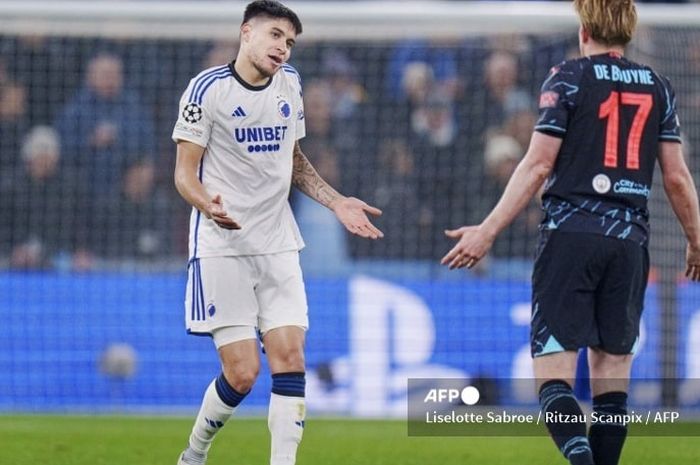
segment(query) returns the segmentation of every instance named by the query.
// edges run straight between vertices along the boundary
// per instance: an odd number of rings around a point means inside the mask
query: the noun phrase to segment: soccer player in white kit
[[[303,348],[308,324],[306,299],[298,255],[303,243],[287,199],[292,184],[333,212],[350,233],[375,240],[384,236],[369,220],[366,214],[379,215],[381,211],[357,199],[339,194],[318,175],[299,147],[298,140],[306,135],[300,75],[287,63],[297,35],[303,31],[296,13],[274,0],[257,0],[247,5],[240,31],[240,48],[235,62],[205,70],[191,80],[181,99],[179,117],[172,136],[178,147],[174,181],[181,196],[193,206],[190,223],[188,280],[185,307],[188,333],[211,335],[222,363],[222,372],[207,388],[186,449],[179,458],[179,465],[204,465],[212,440],[250,390],[261,366],[256,338],[260,332],[273,379],[268,421],[271,438],[271,465],[294,464],[305,423],[305,368]]]

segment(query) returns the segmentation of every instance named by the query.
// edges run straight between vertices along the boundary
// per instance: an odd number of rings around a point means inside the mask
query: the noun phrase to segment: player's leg
[[[549,234],[544,233],[533,272],[533,309],[531,321],[531,353],[533,357],[534,372],[538,382],[540,404],[545,423],[556,445],[571,464],[580,465],[594,465],[593,458],[587,435],[587,423],[580,406],[572,390],[579,348],[598,342],[594,333],[594,299],[599,265],[596,240],[587,234],[555,232]]]
[[[303,349],[305,337],[305,329],[295,326],[285,326],[269,330],[263,338],[272,377],[272,389],[269,408],[268,425],[271,436],[271,465],[286,465],[295,463],[297,448],[302,438],[305,419],[305,366]]]
[[[256,272],[249,257],[216,257],[195,260],[191,263],[186,300],[186,311],[187,327],[190,332],[211,335],[217,350],[223,371],[215,377],[206,390],[189,439],[189,446],[182,455],[179,463],[183,465],[198,465],[204,463],[215,434],[219,431],[249,391],[256,378],[260,366],[256,331],[258,308],[254,292]]]
[[[587,425],[585,417],[572,389],[575,376],[578,352],[568,350],[561,352],[551,353],[537,357],[533,360],[535,376],[538,382],[539,398],[543,418],[552,438],[559,449],[572,465],[594,465],[593,458],[586,434]]]
[[[196,465],[205,463],[207,454],[215,436],[235,411],[252,387],[258,375],[260,364],[255,328],[245,326],[224,327],[213,332],[213,338],[218,347],[218,351],[223,371],[211,382],[206,390],[190,436],[187,450],[183,453],[181,464]]]
[[[591,382],[593,417],[589,432],[589,439],[593,452],[596,465],[617,465],[627,434],[627,425],[618,421],[614,416],[625,415],[627,411],[627,393],[633,356],[631,354],[623,355],[610,354],[598,349],[590,349],[588,353]]]
[[[627,436],[627,426],[615,419],[614,415],[624,415],[627,411],[627,395],[634,350],[639,337],[639,328],[649,268],[649,261],[647,249],[628,240],[615,242],[616,250],[615,259],[610,262],[597,294],[596,315],[600,337],[600,345],[589,350],[589,362],[593,403],[593,418],[597,420],[590,423],[589,438],[596,465],[617,465]]]
[[[295,463],[297,449],[303,434],[305,418],[305,369],[304,354],[305,332],[308,327],[307,304],[299,261],[298,252],[288,252],[259,257],[259,269],[265,270],[261,277],[261,283],[256,289],[260,309],[259,324],[272,376],[272,388],[269,411],[268,424],[271,436],[271,465],[289,465]]]

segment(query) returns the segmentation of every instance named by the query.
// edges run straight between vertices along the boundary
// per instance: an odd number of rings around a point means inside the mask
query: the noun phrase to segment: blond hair
[[[574,6],[580,19],[583,29],[588,32],[593,40],[609,46],[619,45],[624,46],[631,41],[637,21],[637,12],[633,0],[574,0]]]

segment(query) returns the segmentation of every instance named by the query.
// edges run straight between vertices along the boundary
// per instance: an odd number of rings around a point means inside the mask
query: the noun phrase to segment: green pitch
[[[155,417],[0,416],[0,463],[11,465],[174,465],[189,433],[192,419]],[[299,453],[298,465],[453,465],[476,464],[499,465],[562,465],[566,463],[559,455],[550,439],[545,437],[491,438],[423,438],[407,437],[405,423],[400,421],[321,420],[312,418],[307,420],[305,435]],[[265,419],[234,419],[228,423],[216,439],[207,465],[264,465],[268,463],[268,434]],[[627,441],[621,465],[654,464],[695,465],[700,454],[700,442],[697,437],[632,437]]]

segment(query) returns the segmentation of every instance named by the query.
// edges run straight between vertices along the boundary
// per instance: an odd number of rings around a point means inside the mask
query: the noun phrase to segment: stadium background
[[[511,379],[528,377],[529,274],[540,209],[536,200],[498,240],[488,261],[472,272],[446,272],[436,262],[451,247],[442,230],[478,220],[494,205],[510,173],[526,148],[536,114],[538,87],[550,66],[576,53],[575,18],[568,4],[501,5],[434,2],[407,4],[377,2],[293,2],[307,29],[290,59],[304,80],[307,134],[301,145],[321,174],[344,193],[355,195],[385,210],[377,224],[387,236],[374,244],[347,236],[330,214],[295,192],[290,198],[308,246],[301,255],[309,296],[311,328],[307,340],[309,411],[364,417],[401,416],[405,411],[406,377],[470,377],[497,388],[501,402],[523,401],[511,389]],[[0,341],[0,412],[194,412],[201,392],[218,369],[209,339],[185,336],[183,318],[188,207],[173,189],[174,145],[169,138],[177,113],[177,102],[189,79],[206,67],[231,61],[236,51],[235,36],[244,4],[207,2],[94,2],[0,2],[0,277],[4,334]],[[683,387],[686,380],[700,377],[700,289],[682,280],[683,239],[658,185],[652,193],[652,277],[646,303],[643,343],[633,372],[636,379],[655,380],[643,390],[645,401],[657,404],[698,404],[700,393]],[[669,76],[676,89],[688,162],[697,179],[700,141],[700,9],[683,6],[651,8],[629,55]],[[270,382],[264,370],[244,408],[254,413],[266,406]],[[682,21],[664,19],[666,12]]]

